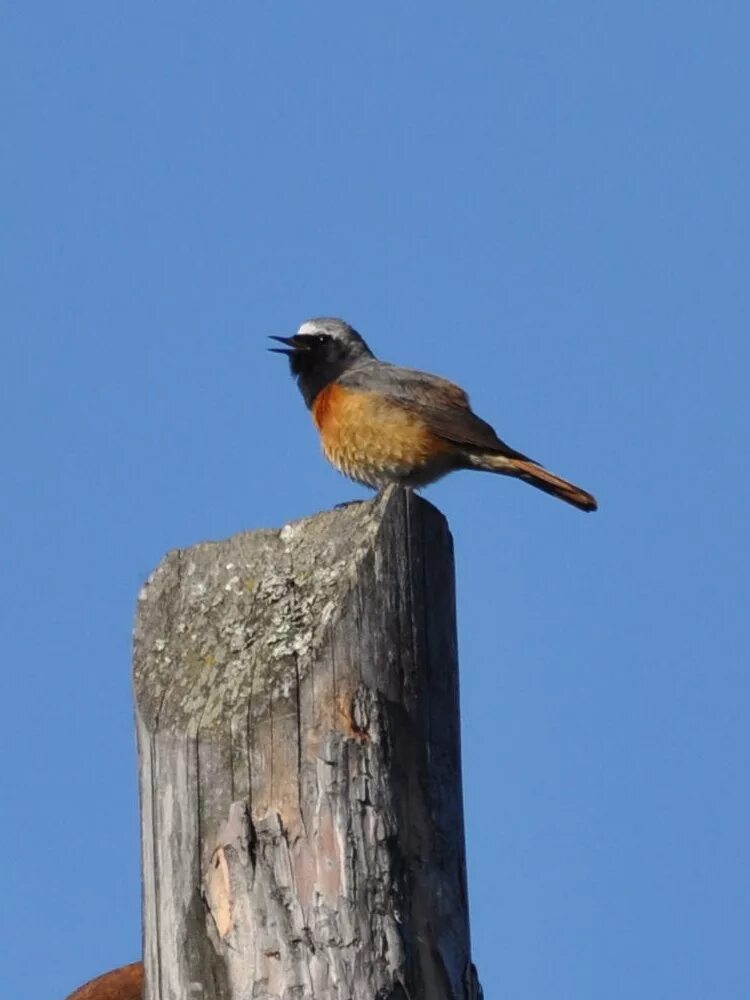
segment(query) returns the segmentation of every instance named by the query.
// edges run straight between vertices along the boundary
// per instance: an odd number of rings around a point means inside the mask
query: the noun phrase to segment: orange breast
[[[322,389],[314,399],[311,409],[314,422],[321,435],[324,433],[324,428],[337,418],[337,411],[340,407],[342,398],[348,394],[335,382]]]
[[[323,451],[330,462],[349,477],[373,486],[381,486],[394,481],[416,479],[425,482],[434,477],[428,473],[433,466],[442,466],[448,453],[453,450],[446,442],[436,437],[418,416],[386,400],[378,393],[348,390],[333,382],[321,391],[315,399],[311,408],[313,419],[320,433]],[[448,470],[439,468],[436,475]]]

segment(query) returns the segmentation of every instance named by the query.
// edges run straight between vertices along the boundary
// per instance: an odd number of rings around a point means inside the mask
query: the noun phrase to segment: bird
[[[377,358],[361,335],[343,319],[323,316],[304,321],[293,336],[270,336],[283,346],[268,349],[288,357],[291,371],[318,431],[324,455],[337,470],[359,483],[380,491],[392,483],[419,489],[454,471],[465,469],[486,471],[519,479],[586,512],[598,509],[592,494],[545,469],[537,462],[506,444],[490,425],[473,412],[467,393],[459,386],[439,376],[383,362]]]

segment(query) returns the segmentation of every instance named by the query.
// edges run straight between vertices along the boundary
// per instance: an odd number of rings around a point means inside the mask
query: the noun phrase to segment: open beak
[[[302,339],[296,335],[291,337],[272,336],[269,338],[288,346],[281,348],[269,348],[268,350],[274,353],[280,353],[289,356],[293,355],[296,351],[309,349]]]

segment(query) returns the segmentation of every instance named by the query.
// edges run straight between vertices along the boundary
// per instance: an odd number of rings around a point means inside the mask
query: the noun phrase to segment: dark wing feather
[[[393,366],[371,358],[340,375],[339,384],[350,388],[379,393],[392,403],[418,416],[435,435],[447,441],[469,448],[496,453],[512,458],[533,461],[501,440],[490,425],[472,412],[466,392],[455,384],[441,377],[411,369]]]

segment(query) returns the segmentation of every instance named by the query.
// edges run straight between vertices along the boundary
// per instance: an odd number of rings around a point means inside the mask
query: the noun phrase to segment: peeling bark
[[[139,596],[134,673],[141,790],[146,1000],[478,1000],[481,994],[470,962],[459,749],[458,685],[451,539],[444,519],[429,503],[395,488],[372,501],[316,516],[275,531],[255,532],[169,554]]]

